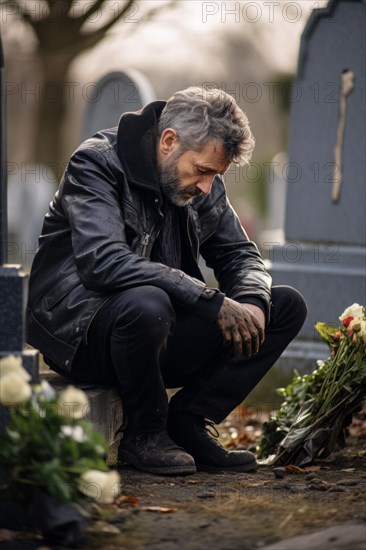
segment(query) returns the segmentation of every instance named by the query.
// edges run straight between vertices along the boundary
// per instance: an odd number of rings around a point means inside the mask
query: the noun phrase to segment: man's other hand
[[[258,306],[251,304],[242,304],[225,297],[217,318],[217,324],[223,335],[226,346],[234,346],[234,359],[248,358],[257,353],[261,344],[263,343],[264,339],[265,317],[263,312]]]

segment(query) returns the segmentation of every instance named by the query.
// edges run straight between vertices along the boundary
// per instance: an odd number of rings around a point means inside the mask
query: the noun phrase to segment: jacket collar
[[[156,163],[156,144],[157,126],[160,115],[166,104],[166,101],[153,101],[139,111],[135,112],[129,112],[122,114],[119,122],[117,134],[117,153],[125,171],[128,179],[132,183],[142,186],[160,193],[160,188],[157,176]]]

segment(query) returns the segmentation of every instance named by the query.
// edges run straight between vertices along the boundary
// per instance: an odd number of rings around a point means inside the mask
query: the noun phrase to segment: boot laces
[[[216,427],[214,422],[212,420],[208,419],[204,419],[204,428],[207,433],[216,439],[218,439],[220,434]]]
[[[202,427],[202,432],[206,438],[210,441],[210,443],[221,450],[223,450],[223,446],[220,443],[218,439],[220,434],[216,427],[214,422],[212,420],[204,418],[204,423]]]

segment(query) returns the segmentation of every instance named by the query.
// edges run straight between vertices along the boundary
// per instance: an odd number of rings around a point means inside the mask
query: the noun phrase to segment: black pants
[[[283,286],[273,287],[271,317],[266,333],[265,340],[257,354],[248,360],[233,361],[231,349],[224,347],[221,333],[214,323],[210,324],[191,314],[175,310],[169,297],[163,290],[152,286],[143,286],[116,294],[101,308],[90,326],[87,345],[80,347],[76,356],[72,376],[77,380],[116,385],[120,391],[129,429],[158,430],[165,427],[168,410],[167,398],[165,388],[183,387],[171,398],[170,407],[187,410],[217,422],[222,421],[251,391],[276,361],[287,346],[300,330],[306,317],[306,307],[302,297],[294,288]]]

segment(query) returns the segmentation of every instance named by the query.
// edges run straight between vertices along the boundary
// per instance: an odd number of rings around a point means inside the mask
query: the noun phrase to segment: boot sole
[[[194,474],[198,471],[195,465],[168,466],[163,466],[159,467],[155,466],[149,466],[142,463],[132,454],[124,450],[119,450],[119,460],[120,464],[133,465],[137,469],[144,472],[149,473],[161,475],[189,475]]]
[[[223,467],[208,465],[201,464],[196,462],[196,466],[198,471],[218,473],[223,472],[248,472],[256,470],[258,467],[257,461],[249,464],[227,467]]]

